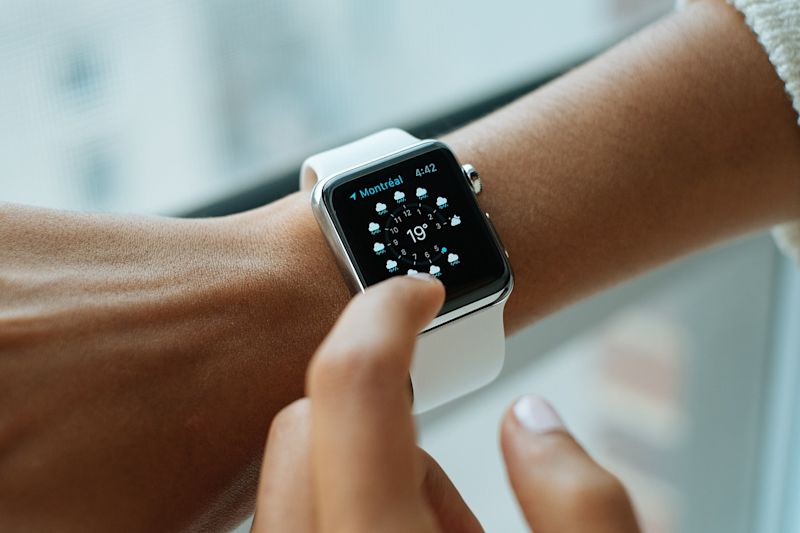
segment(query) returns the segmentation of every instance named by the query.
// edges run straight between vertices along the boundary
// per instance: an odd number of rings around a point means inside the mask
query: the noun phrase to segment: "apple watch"
[[[419,335],[410,373],[414,413],[431,409],[481,387],[494,379],[502,368],[505,352],[503,309],[513,286],[513,277],[507,255],[486,213],[481,210],[476,198],[481,189],[480,176],[471,165],[460,165],[452,151],[441,141],[418,139],[400,129],[387,129],[340,147],[314,155],[304,162],[301,172],[301,185],[312,186],[312,210],[351,288],[355,292],[393,276],[425,272],[442,280],[446,290],[446,300],[440,313]]]

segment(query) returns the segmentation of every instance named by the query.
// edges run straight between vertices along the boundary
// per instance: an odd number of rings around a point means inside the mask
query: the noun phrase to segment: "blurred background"
[[[307,155],[390,125],[405,127],[421,135],[435,135],[486,112],[602,50],[672,9],[670,0],[495,0],[491,2],[329,0],[77,1],[3,0],[0,5],[0,200],[79,210],[171,214],[221,214],[258,205],[292,190],[299,162]],[[525,531],[507,484],[497,445],[497,425],[504,408],[518,395],[533,390],[551,399],[582,443],[628,485],[648,533],[786,531],[798,524],[800,464],[790,451],[800,439],[800,421],[793,408],[800,398],[800,284],[796,271],[777,254],[767,235],[755,235],[688,258],[566,309],[510,339],[507,365],[496,384],[419,419],[422,444],[444,465],[489,532]]]

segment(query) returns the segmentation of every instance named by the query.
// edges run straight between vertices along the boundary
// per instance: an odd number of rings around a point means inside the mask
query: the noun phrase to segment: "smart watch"
[[[471,165],[460,165],[452,151],[442,141],[420,140],[400,129],[388,129],[308,158],[301,169],[301,184],[307,187],[314,183],[311,199],[313,212],[352,290],[358,291],[393,276],[426,272],[442,280],[446,290],[446,300],[440,313],[419,335],[410,373],[414,413],[421,413],[490,383],[501,371],[505,352],[503,309],[513,286],[513,277],[507,255],[486,213],[481,210],[476,198],[481,189],[480,177]]]

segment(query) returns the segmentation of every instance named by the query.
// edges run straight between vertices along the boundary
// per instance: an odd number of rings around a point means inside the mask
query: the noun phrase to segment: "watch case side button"
[[[469,164],[463,164],[461,168],[471,188],[476,195],[480,194],[482,187],[480,175],[473,165]]]

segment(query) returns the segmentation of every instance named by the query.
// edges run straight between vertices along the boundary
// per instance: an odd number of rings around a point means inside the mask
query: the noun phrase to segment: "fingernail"
[[[514,404],[513,409],[514,416],[523,427],[530,431],[538,433],[544,433],[565,428],[564,427],[563,421],[548,402],[539,397],[529,395],[521,398]]]
[[[439,281],[435,277],[427,273],[423,272],[415,272],[413,273],[407,274],[407,278],[408,277],[428,282],[435,281]]]

